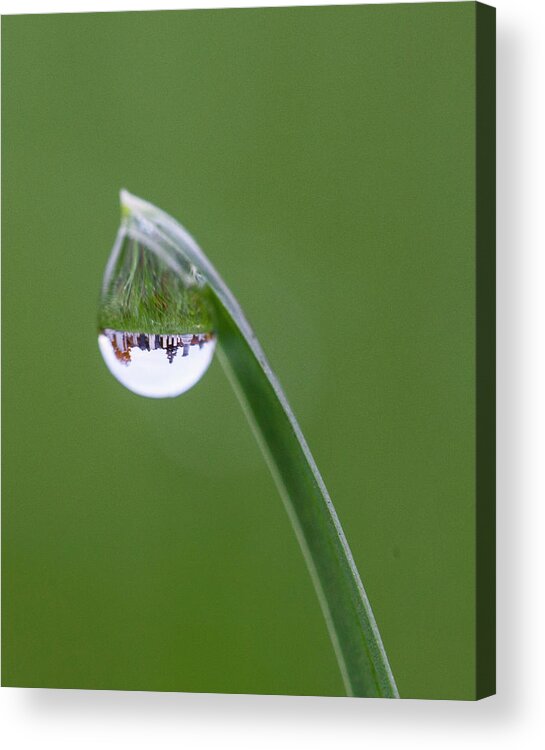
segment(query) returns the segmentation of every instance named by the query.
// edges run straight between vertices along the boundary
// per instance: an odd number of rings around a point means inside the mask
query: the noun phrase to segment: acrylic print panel
[[[474,699],[494,692],[493,446],[494,262],[494,10],[478,3],[455,3],[19,16],[3,17],[3,281],[4,369],[3,410],[3,685],[27,687]]]

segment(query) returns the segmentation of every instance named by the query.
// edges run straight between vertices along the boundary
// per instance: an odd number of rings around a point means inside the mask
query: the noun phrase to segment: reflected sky
[[[216,345],[215,337],[209,334],[162,335],[124,332],[107,329],[100,332],[98,339],[99,347],[105,362],[112,375],[123,385],[134,393],[146,397],[155,398],[176,397],[187,391],[201,379],[211,363]]]

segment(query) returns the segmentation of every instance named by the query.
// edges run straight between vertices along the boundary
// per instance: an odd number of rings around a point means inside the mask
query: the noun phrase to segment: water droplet
[[[154,398],[175,397],[185,392],[199,381],[211,363],[216,343],[214,334],[193,334],[171,335],[123,332],[111,329],[103,329],[99,335],[99,347],[106,364],[113,376],[126,387],[138,395]]]
[[[108,369],[117,380],[136,394],[152,398],[173,397],[184,393],[201,379],[211,363],[216,345],[213,310],[207,286],[197,270],[168,240],[151,222],[125,214],[105,272],[98,317],[99,347]]]

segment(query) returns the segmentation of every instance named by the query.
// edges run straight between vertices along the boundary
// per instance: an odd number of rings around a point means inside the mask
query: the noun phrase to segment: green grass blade
[[[230,291],[195,241],[174,219],[145,201],[122,191],[121,196],[124,220],[124,231],[167,259],[172,268],[187,269],[188,263],[206,281],[216,310],[219,357],[247,415],[273,475],[296,534],[318,595],[348,695],[374,697],[399,697],[397,689],[373,613],[337,515],[319,472],[286,397],[240,307]]]

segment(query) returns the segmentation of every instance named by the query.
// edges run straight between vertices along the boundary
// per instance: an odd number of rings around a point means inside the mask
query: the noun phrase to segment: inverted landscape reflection
[[[123,385],[134,393],[144,397],[155,398],[176,397],[193,387],[202,377],[211,363],[216,345],[214,333],[160,334],[150,334],[142,332],[129,332],[110,329],[101,329],[98,339],[100,351],[111,374]]]

